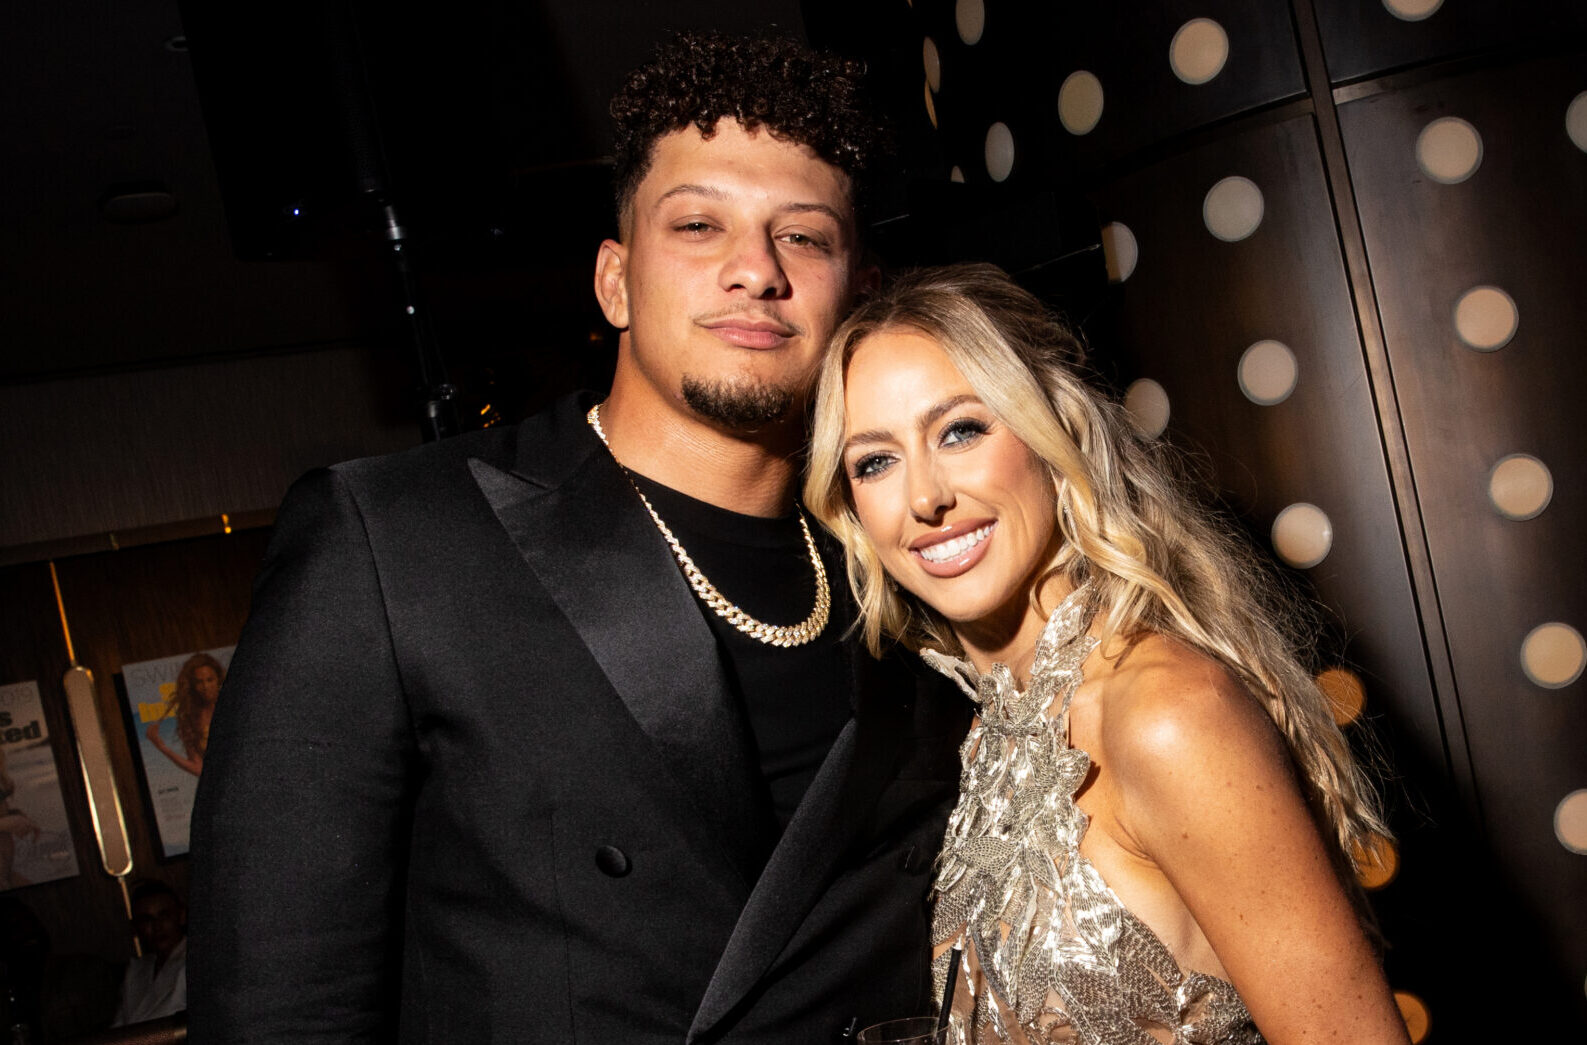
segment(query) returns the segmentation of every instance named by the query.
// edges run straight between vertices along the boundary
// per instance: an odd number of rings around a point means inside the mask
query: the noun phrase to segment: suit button
[[[619,878],[628,874],[631,869],[631,862],[624,852],[615,846],[604,845],[597,848],[595,855],[595,863],[600,871],[610,877]]]

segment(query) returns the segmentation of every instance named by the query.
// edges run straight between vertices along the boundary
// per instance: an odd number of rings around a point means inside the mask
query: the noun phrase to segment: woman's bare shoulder
[[[1118,656],[1103,659],[1101,670],[1093,675],[1099,682],[1100,738],[1115,771],[1130,790],[1168,785],[1177,788],[1244,767],[1258,769],[1262,775],[1287,767],[1285,748],[1277,729],[1254,695],[1229,669],[1212,657],[1176,639],[1150,633],[1129,644]]]

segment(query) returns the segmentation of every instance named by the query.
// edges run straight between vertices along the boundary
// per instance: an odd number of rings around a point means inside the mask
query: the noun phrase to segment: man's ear
[[[595,295],[608,322],[618,329],[626,329],[629,325],[629,314],[625,278],[626,246],[614,240],[606,239],[600,245],[595,268],[594,285]]]

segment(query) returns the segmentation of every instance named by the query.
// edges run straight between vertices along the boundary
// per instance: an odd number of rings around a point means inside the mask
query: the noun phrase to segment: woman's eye
[[[952,422],[945,427],[940,438],[941,444],[945,446],[967,443],[986,433],[989,427],[979,420],[968,418],[962,418]]]
[[[855,461],[851,467],[851,476],[854,480],[861,481],[879,476],[891,465],[892,461],[888,455],[882,454],[868,454]]]

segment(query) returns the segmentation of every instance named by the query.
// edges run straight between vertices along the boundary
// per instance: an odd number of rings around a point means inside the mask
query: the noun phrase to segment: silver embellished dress
[[[1003,663],[981,676],[966,662],[927,649],[926,661],[960,684],[981,707],[962,749],[961,798],[949,821],[934,889],[933,942],[940,948],[952,943],[964,949],[949,1037],[951,1045],[1066,1043],[1089,1045],[1260,1045],[1263,1040],[1232,984],[1207,974],[1184,971],[1154,933],[1126,909],[1079,849],[1089,819],[1073,802],[1092,764],[1087,753],[1069,745],[1068,715],[1071,698],[1082,680],[1081,666],[1097,642],[1086,633],[1090,618],[1083,589],[1073,593],[1053,612],[1037,643],[1029,686],[1022,693]],[[945,951],[932,966],[939,997],[948,971],[950,952]]]

